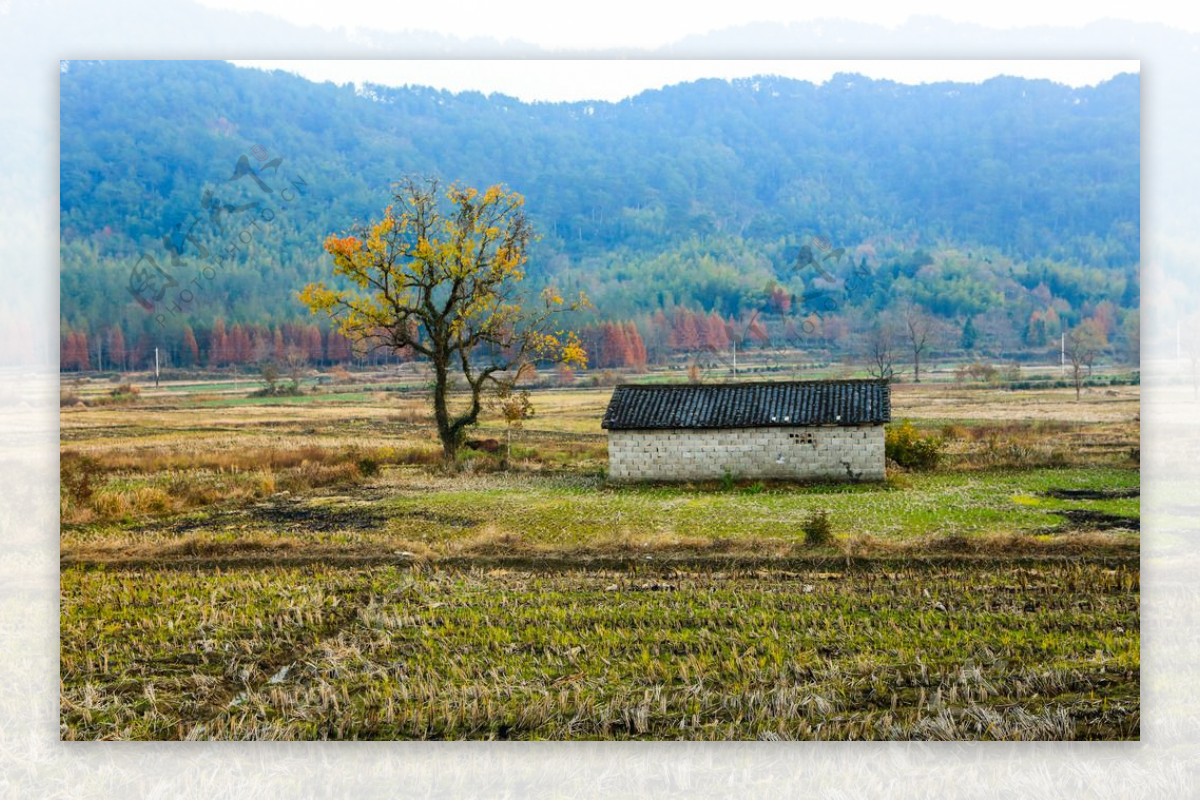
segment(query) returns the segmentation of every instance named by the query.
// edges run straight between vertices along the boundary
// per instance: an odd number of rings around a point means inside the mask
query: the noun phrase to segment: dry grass
[[[769,570],[487,570],[266,568],[220,574],[64,571],[62,733],[68,739],[1106,739],[1138,736],[1137,567],[1048,562],[1030,565],[905,565],[889,568]]]
[[[62,736],[66,739],[579,738],[782,739],[1111,739],[1138,736],[1138,501],[1117,494],[1079,501],[1052,490],[1136,489],[1137,388],[1092,394],[1076,405],[1069,390],[1028,392],[902,384],[894,396],[895,416],[950,438],[948,464],[933,473],[894,476],[883,486],[606,487],[599,474],[607,455],[599,423],[609,389],[537,391],[537,415],[514,440],[513,471],[499,471],[496,455],[470,453],[458,473],[443,472],[422,399],[373,391],[299,403],[254,403],[205,387],[206,400],[172,391],[144,392],[138,405],[63,409]],[[813,509],[829,509],[832,541],[806,547],[802,528]],[[1124,530],[1096,531],[1063,512],[1104,513],[1133,523]],[[488,418],[478,436],[498,436],[500,421]]]
[[[962,535],[937,533],[900,540],[861,535],[850,537],[838,543],[837,548],[843,555],[853,558],[875,558],[956,556],[1013,559],[1055,557],[1136,557],[1140,551],[1139,542],[1125,534],[1099,531],[1080,531],[1046,535],[1036,535],[1019,533]]]
[[[310,444],[289,448],[197,448],[193,442],[186,447],[173,449],[156,448],[64,450],[60,457],[60,518],[67,525],[114,521],[177,513],[218,503],[229,504],[268,497],[277,492],[305,492],[319,488],[354,483],[388,465],[440,465],[440,450],[425,447],[357,446],[334,448]]]
[[[1138,417],[1140,410],[1140,389],[1137,385],[1090,389],[1076,402],[1073,389],[1021,390],[1017,391],[992,388],[971,388],[945,384],[922,384],[900,383],[892,386],[892,411],[894,419],[909,418],[913,420],[1034,423],[1051,422],[1081,426],[1132,422]]]

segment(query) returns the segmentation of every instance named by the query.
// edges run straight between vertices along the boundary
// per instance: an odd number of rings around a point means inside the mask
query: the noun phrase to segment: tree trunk
[[[919,351],[914,351],[914,383],[920,383],[919,370]]]
[[[443,462],[448,465],[453,464],[458,446],[457,433],[452,427],[449,417],[448,400],[447,396],[449,387],[448,371],[444,361],[435,360],[434,411],[438,434],[443,450]]]
[[[469,410],[456,418],[451,420],[448,395],[450,386],[448,358],[440,363],[435,362],[435,387],[434,408],[439,437],[443,447],[443,459],[447,465],[453,463],[467,427],[475,424],[482,409],[481,395],[484,376],[474,381],[468,379],[468,384],[471,390],[471,405]]]

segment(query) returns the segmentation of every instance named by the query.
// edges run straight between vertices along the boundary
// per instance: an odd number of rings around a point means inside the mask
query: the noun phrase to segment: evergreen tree
[[[972,317],[968,316],[962,326],[959,347],[966,351],[973,351],[976,347],[978,336]]]

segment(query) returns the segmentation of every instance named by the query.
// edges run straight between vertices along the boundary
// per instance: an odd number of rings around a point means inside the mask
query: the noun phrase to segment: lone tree
[[[978,340],[978,334],[973,322],[972,316],[967,316],[961,330],[959,347],[965,351],[973,351],[976,347]]]
[[[393,200],[379,220],[327,238],[323,248],[333,257],[333,275],[343,277],[351,289],[331,289],[322,282],[307,285],[299,296],[312,313],[326,313],[357,349],[408,349],[429,360],[434,374],[432,406],[445,461],[452,462],[469,426],[476,423],[484,404],[485,387],[511,387],[522,365],[538,361],[586,365],[586,354],[575,334],[553,328],[559,314],[587,303],[584,297],[569,305],[552,289],[543,290],[539,299],[520,294],[531,228],[524,214],[522,196],[495,185],[481,192],[454,184],[442,192],[437,180],[408,178],[393,186]],[[456,381],[466,382],[465,399],[452,398]]]
[[[904,309],[903,316],[903,321],[905,333],[913,357],[914,383],[920,383],[920,363],[921,355],[926,351],[935,332],[935,320],[919,306],[909,303]]]
[[[895,332],[888,322],[879,322],[869,332],[866,342],[865,355],[868,373],[871,377],[891,382],[896,379],[897,375],[894,365],[896,358]]]
[[[1073,381],[1077,400],[1080,400],[1084,366],[1090,376],[1094,361],[1107,345],[1107,340],[1101,326],[1092,318],[1088,318],[1065,334],[1063,346],[1066,358],[1071,364]]]
[[[505,423],[506,429],[505,456],[503,460],[503,468],[508,470],[511,460],[512,431],[522,429],[524,421],[534,416],[535,411],[527,390],[517,390],[514,382],[505,382],[497,387],[495,402]],[[518,372],[516,377],[518,381],[526,372],[532,373],[536,372],[526,364]]]

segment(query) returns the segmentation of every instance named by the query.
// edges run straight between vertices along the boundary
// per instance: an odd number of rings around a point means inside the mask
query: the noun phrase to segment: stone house
[[[807,480],[883,480],[885,476],[884,424],[890,421],[890,387],[885,380],[834,380],[672,385],[617,385],[601,423],[608,432],[609,478],[614,481],[675,481],[719,479],[723,477]]]

